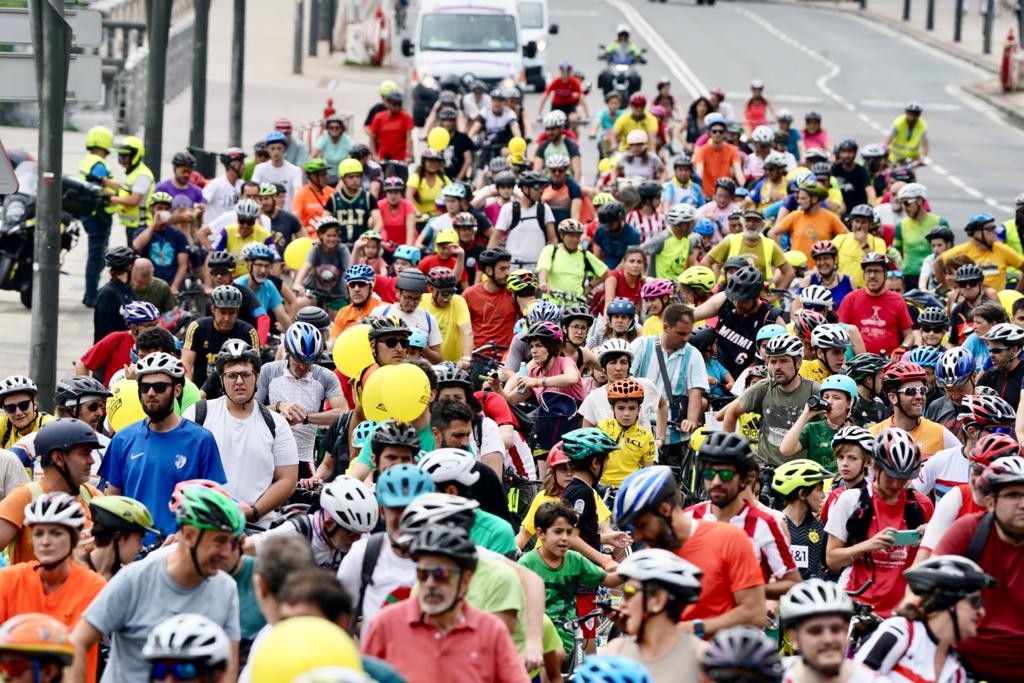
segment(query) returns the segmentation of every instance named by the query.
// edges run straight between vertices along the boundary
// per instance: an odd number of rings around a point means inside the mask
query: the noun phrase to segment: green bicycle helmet
[[[150,208],[157,204],[166,204],[170,207],[173,203],[173,198],[168,192],[156,191],[150,197],[147,206]]]
[[[148,532],[160,536],[160,532],[154,528],[152,516],[144,504],[134,499],[125,496],[111,495],[94,497],[89,503],[89,508],[95,529],[105,529],[127,533],[138,532]]]
[[[775,472],[772,484],[772,488],[783,496],[787,496],[797,489],[816,485],[818,483],[832,478],[834,474],[815,461],[808,459],[796,459],[781,465]]]
[[[322,158],[314,158],[306,162],[303,167],[304,170],[307,175],[311,175],[320,172],[325,172],[329,170],[328,162]]]
[[[862,353],[851,358],[842,366],[841,373],[851,378],[857,383],[868,377],[873,376],[883,369],[888,365],[888,361],[880,355],[869,353]]]
[[[562,440],[563,451],[571,460],[580,461],[595,456],[603,456],[619,448],[619,445],[600,429],[592,428],[580,428],[569,432],[563,435]]]
[[[202,530],[231,532],[236,538],[241,536],[245,528],[245,519],[238,505],[228,496],[203,486],[196,485],[187,487],[181,492],[180,503],[175,511],[176,520],[179,528],[186,525],[194,526]]]

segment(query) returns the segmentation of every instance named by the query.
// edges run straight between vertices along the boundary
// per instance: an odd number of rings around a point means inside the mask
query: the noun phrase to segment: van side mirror
[[[415,49],[413,44],[410,39],[407,38],[402,40],[401,48],[402,54],[407,57],[413,56]]]
[[[557,35],[559,32],[559,25],[557,24],[550,24],[548,31],[550,35]]]
[[[537,44],[533,41],[529,41],[523,48],[523,55],[527,58],[531,59],[535,57],[537,53]]]

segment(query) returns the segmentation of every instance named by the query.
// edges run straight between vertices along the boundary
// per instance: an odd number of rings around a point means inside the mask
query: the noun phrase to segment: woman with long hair
[[[685,125],[685,140],[684,147],[687,152],[692,154],[696,142],[706,131],[706,126],[703,120],[707,114],[713,111],[713,107],[709,99],[701,95],[689,105]]]

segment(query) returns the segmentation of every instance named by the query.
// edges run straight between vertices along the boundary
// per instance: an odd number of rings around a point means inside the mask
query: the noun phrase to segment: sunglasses
[[[407,349],[409,346],[409,340],[404,337],[392,337],[379,341],[382,343],[389,349],[394,349],[395,347],[400,345],[403,349]]]
[[[365,281],[351,281],[347,284],[351,288],[364,288],[369,287],[369,283]]]
[[[33,404],[31,398],[14,403],[5,403],[3,407],[7,414],[14,414],[17,412],[27,412]]]
[[[622,589],[623,597],[624,601],[630,599],[638,594],[643,593],[643,588],[634,586],[629,584],[625,584]]]
[[[105,409],[105,404],[99,401],[95,401],[78,407],[81,409],[79,410],[84,409],[90,412],[97,412]]]
[[[238,219],[238,221],[237,221],[239,225],[247,225],[251,226],[255,224],[255,220],[245,219]]]
[[[924,333],[946,333],[946,328],[942,327],[922,327],[921,330]]]
[[[989,347],[990,354],[1001,353],[1008,351],[1011,347],[1003,346],[997,347]]]
[[[457,575],[457,571],[452,568],[444,566],[427,567],[421,566],[417,566],[416,570],[417,580],[421,583],[426,583],[428,579],[433,579],[435,583],[442,584],[451,583]]]
[[[157,382],[147,383],[139,382],[138,386],[140,395],[148,394],[151,390],[158,394],[164,394],[173,384],[169,382]]]
[[[183,681],[187,681],[198,680],[204,673],[196,664],[189,662],[179,662],[173,663],[157,662],[152,665],[151,670],[152,679],[157,680],[166,680],[172,673],[176,680]]]
[[[919,395],[923,397],[927,395],[928,391],[926,387],[909,387],[899,389],[896,393],[911,397],[917,396]]]
[[[982,595],[978,594],[973,594],[965,598],[968,602],[971,607],[977,610],[983,609],[984,605],[984,599]]]
[[[450,297],[456,294],[457,290],[451,289],[443,289],[441,290],[437,290],[437,294],[441,296]]]
[[[710,131],[711,136],[712,135],[723,135],[725,134],[725,130],[721,129],[714,129]]]
[[[729,483],[737,476],[738,472],[734,470],[718,470],[710,468],[703,468],[701,471],[702,478],[706,481],[713,481],[717,475],[723,483]]]

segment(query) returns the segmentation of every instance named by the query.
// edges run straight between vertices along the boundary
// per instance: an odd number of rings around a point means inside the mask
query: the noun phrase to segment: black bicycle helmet
[[[105,261],[107,267],[112,268],[125,269],[131,267],[134,262],[137,258],[136,252],[129,247],[125,246],[119,246],[107,250],[104,257]]]
[[[934,239],[941,239],[951,245],[954,241],[954,234],[951,228],[945,225],[941,225],[933,228],[927,233],[926,238],[929,242]]]
[[[357,159],[370,156],[371,152],[370,148],[365,144],[361,143],[357,143],[350,148],[349,153],[349,158]]]
[[[372,341],[377,339],[383,336],[397,334],[410,335],[411,331],[404,321],[396,316],[386,316],[384,317],[376,317],[369,321],[370,327],[368,338]]]
[[[915,182],[916,176],[913,171],[913,170],[906,166],[895,166],[889,173],[890,181],[896,181],[908,183]]]
[[[949,327],[951,322],[949,317],[944,309],[939,307],[927,307],[918,315],[918,323],[920,326],[937,327]]]
[[[701,667],[706,676],[716,683],[781,683],[784,675],[784,667],[776,644],[767,638],[761,630],[751,626],[736,626],[719,631],[709,640],[700,660]]]
[[[234,254],[226,251],[215,251],[209,254],[208,263],[209,269],[224,269],[233,270],[236,266],[237,262]]]
[[[602,205],[598,208],[597,215],[599,222],[606,225],[619,220],[624,220],[626,213],[624,207],[619,201],[611,201]]]
[[[763,274],[757,268],[746,266],[736,272],[725,289],[726,296],[730,300],[736,302],[743,302],[757,299],[762,293],[764,286]]]
[[[395,283],[395,288],[400,291],[408,291],[416,293],[422,293],[427,291],[428,287],[428,281],[426,276],[419,270],[415,268],[406,268],[397,277]]]
[[[886,367],[888,363],[886,359],[879,355],[871,353],[861,353],[846,361],[841,369],[841,373],[846,375],[859,382],[868,377],[875,375]]]
[[[516,176],[510,171],[504,171],[497,173],[494,178],[494,185],[498,188],[514,188],[518,182]]]
[[[954,280],[959,284],[978,282],[984,279],[984,273],[979,265],[973,263],[969,263],[961,266],[955,271]]]
[[[172,159],[172,167],[176,168],[181,167],[187,168],[193,171],[196,167],[196,158],[190,153],[186,151],[184,152],[179,152],[174,155]]]
[[[526,171],[521,173],[518,179],[518,185],[521,187],[542,187],[548,183],[547,179],[539,173],[534,171]]]
[[[42,465],[47,466],[52,462],[50,454],[55,450],[66,454],[72,447],[80,445],[88,445],[92,449],[101,448],[97,434],[86,422],[73,418],[59,418],[50,421],[41,427],[35,435],[34,448],[37,455],[40,459]]]
[[[755,454],[748,439],[735,433],[718,431],[710,432],[697,453],[699,458],[704,463],[713,464],[732,465],[742,472],[749,471],[755,461]]]
[[[469,532],[460,527],[442,524],[431,524],[420,531],[411,545],[409,552],[414,559],[422,555],[437,555],[453,559],[463,570],[475,570],[477,563],[477,557],[476,546],[470,538]]]
[[[851,151],[851,150],[855,153],[858,151],[859,147],[858,143],[853,138],[847,138],[838,143],[836,147],[836,151]]]
[[[662,185],[657,182],[648,180],[640,183],[638,190],[638,192],[642,200],[647,200],[660,198],[662,193]]]
[[[319,329],[323,329],[332,325],[333,321],[329,314],[321,308],[314,306],[305,306],[299,310],[293,322],[305,322]]]
[[[983,589],[996,587],[997,581],[972,560],[958,555],[936,555],[903,573],[910,590],[921,598],[921,606],[927,612],[949,609],[962,599]]]
[[[421,446],[421,441],[415,428],[409,424],[397,421],[393,419],[388,419],[380,424],[371,435],[371,450],[373,454],[379,456],[385,446],[397,446],[410,448],[414,454],[419,453]]]
[[[715,328],[710,326],[705,325],[700,328],[691,334],[689,338],[688,343],[702,353],[707,351],[715,340],[717,333]]]
[[[477,264],[481,269],[489,266],[493,266],[502,261],[511,261],[511,254],[504,247],[495,247],[487,249],[480,253],[477,259]]]
[[[569,322],[574,319],[583,319],[587,321],[588,325],[593,323],[594,317],[589,308],[582,304],[575,304],[569,306],[563,307],[561,313],[561,323],[564,328],[568,327]]]
[[[56,385],[56,390],[54,398],[54,404],[64,406],[80,402],[84,397],[99,397],[104,398],[112,396],[111,392],[98,380],[90,376],[75,376],[70,378],[59,380]]]

